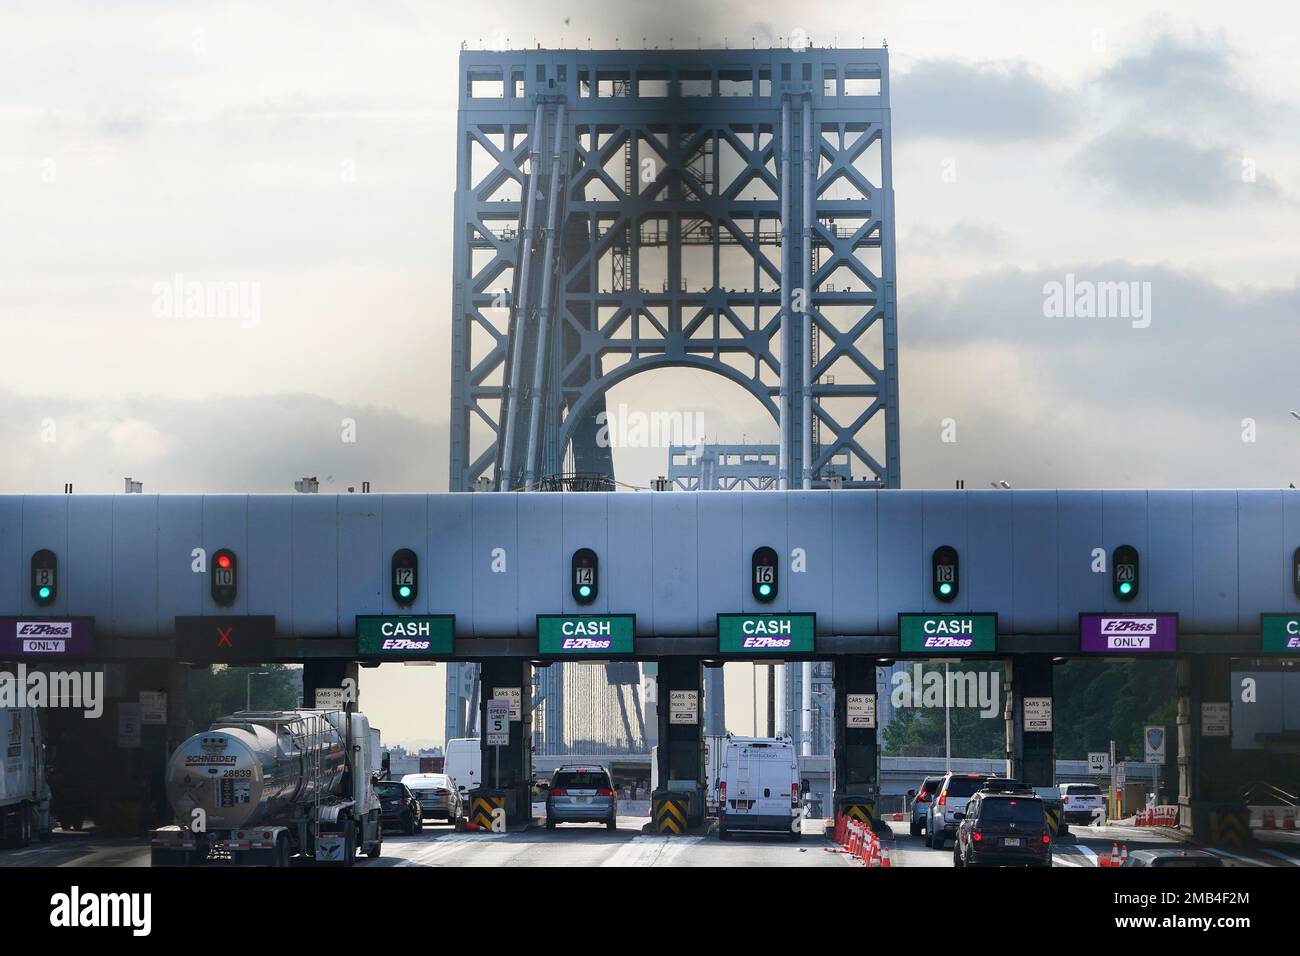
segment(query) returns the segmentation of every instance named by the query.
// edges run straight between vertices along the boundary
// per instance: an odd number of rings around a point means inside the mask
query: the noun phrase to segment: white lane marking
[[[1093,850],[1085,846],[1077,846],[1073,848],[1088,861],[1086,865],[1095,867],[1099,867],[1099,863],[1097,855]]]
[[[1236,854],[1217,848],[1205,848],[1211,853],[1222,857],[1234,859],[1245,863],[1252,866],[1267,867],[1269,864]]]
[[[671,865],[671,861],[681,854],[686,847],[701,843],[704,838],[699,836],[677,837],[665,836],[639,835],[621,846],[601,863],[601,867],[644,867],[660,865]]]
[[[1282,860],[1293,866],[1300,866],[1300,861],[1279,851],[1268,848],[1261,848],[1262,852]]]

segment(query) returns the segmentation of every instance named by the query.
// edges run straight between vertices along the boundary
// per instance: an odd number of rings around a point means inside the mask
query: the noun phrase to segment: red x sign
[[[216,646],[220,647],[224,645],[233,649],[233,645],[230,640],[230,636],[233,631],[233,627],[222,628],[218,626],[217,628],[218,638]]]

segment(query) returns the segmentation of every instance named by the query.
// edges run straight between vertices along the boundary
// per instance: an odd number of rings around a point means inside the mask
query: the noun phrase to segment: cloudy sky
[[[1171,13],[1130,0],[1079,5],[949,2],[490,3],[344,2],[114,3],[11,0],[0,8],[0,378],[0,492],[119,491],[123,475],[144,480],[146,491],[287,491],[299,475],[318,474],[325,492],[370,480],[376,491],[446,489],[456,51],[505,32],[513,45],[721,45],[778,44],[800,29],[817,45],[875,45],[887,37],[892,56],[903,477],[905,487],[984,486],[994,478],[1025,486],[1283,486],[1300,477],[1300,382],[1300,63],[1294,55],[1300,11],[1291,4],[1183,2]],[[710,439],[775,440],[774,427],[737,388],[705,373],[670,372],[631,380],[609,397],[634,409],[701,408]],[[177,277],[257,288],[257,322],[160,316],[158,288]],[[1147,319],[1045,316],[1045,286],[1068,282],[1134,282],[1149,295]],[[663,452],[619,453],[620,476],[639,485],[662,470]],[[342,420],[356,421],[357,442],[339,441]]]

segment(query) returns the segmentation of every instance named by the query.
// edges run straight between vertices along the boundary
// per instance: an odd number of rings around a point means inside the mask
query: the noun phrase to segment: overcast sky
[[[1300,383],[1300,63],[1294,55],[1300,12],[1293,4],[1184,2],[1171,14],[1131,0],[1077,5],[951,2],[481,3],[90,3],[9,1],[0,8],[0,492],[120,491],[123,475],[144,480],[146,491],[288,491],[299,475],[318,474],[325,492],[370,480],[377,491],[446,489],[456,52],[505,31],[513,45],[696,45],[766,46],[803,29],[816,45],[890,44],[893,80],[903,483],[907,487],[985,486],[994,478],[1025,486],[1283,486],[1300,477]],[[774,426],[737,387],[706,373],[668,372],[619,385],[609,401],[645,410],[702,409],[710,439],[775,441]],[[1044,316],[1044,285],[1065,281],[1135,282],[1150,292],[1148,320]],[[176,277],[257,287],[257,323],[159,316],[157,286]],[[640,485],[664,469],[658,449],[618,454],[619,477]],[[356,421],[356,443],[338,440],[343,419]],[[945,418],[955,422],[955,442],[943,442]]]

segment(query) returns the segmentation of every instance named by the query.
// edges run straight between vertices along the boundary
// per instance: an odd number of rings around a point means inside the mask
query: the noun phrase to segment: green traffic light
[[[1124,582],[1120,584],[1119,589],[1121,594],[1127,594],[1131,592],[1132,588],[1132,584],[1128,582]]]
[[[583,585],[579,587],[579,593],[583,598],[591,596],[591,590],[590,586]]]
[[[771,586],[766,584],[762,584],[759,588],[760,594],[767,597],[771,592]]]
[[[408,586],[401,586],[399,589],[399,593],[402,598],[409,598],[411,595],[411,588]]]
[[[939,587],[941,594],[946,595],[951,593],[952,588],[951,584],[947,583],[942,583]]]
[[[48,599],[51,595],[51,589],[47,586],[43,586],[38,590],[39,597],[43,600]]]

